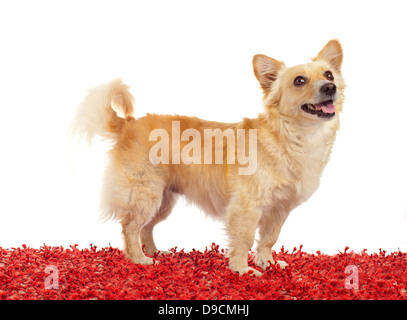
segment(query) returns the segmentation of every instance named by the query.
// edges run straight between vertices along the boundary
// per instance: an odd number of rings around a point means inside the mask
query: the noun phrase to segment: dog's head
[[[312,121],[329,120],[335,118],[336,114],[341,111],[345,84],[341,74],[341,66],[343,57],[341,45],[338,40],[331,40],[318,54],[310,63],[287,68],[284,63],[264,55],[255,55],[253,59],[254,72],[264,92],[264,102],[266,111],[276,111],[286,116],[307,121]]]

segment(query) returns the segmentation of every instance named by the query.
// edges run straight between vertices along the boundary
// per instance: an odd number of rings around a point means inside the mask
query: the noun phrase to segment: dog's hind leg
[[[153,230],[156,224],[164,220],[168,217],[172,210],[178,198],[178,194],[175,193],[169,190],[165,190],[163,194],[162,202],[160,207],[156,213],[149,222],[142,227],[140,235],[141,243],[145,245],[146,255],[152,256],[155,252],[159,252],[163,254],[170,254],[171,252],[160,250],[158,250],[154,241],[153,236]]]
[[[137,264],[149,265],[153,263],[153,259],[145,256],[141,249],[139,241],[139,236],[142,225],[140,219],[130,218],[131,214],[129,214],[121,220],[122,228],[122,232],[124,240],[124,250],[128,258],[133,262]]]
[[[122,232],[124,239],[124,250],[133,263],[148,265],[153,263],[153,259],[145,256],[141,249],[140,240],[140,234],[143,227],[149,223],[162,205],[163,195],[163,189],[161,186],[159,181],[150,181],[146,179],[141,178],[137,179],[134,179],[130,191],[128,202],[127,210],[120,214],[120,220],[122,227]]]

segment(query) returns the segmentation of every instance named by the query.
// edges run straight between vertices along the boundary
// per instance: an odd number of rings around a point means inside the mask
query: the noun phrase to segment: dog
[[[105,170],[101,196],[102,218],[121,222],[125,253],[133,263],[147,265],[153,264],[152,255],[158,251],[153,238],[154,226],[168,217],[181,194],[209,215],[224,221],[229,242],[228,250],[229,268],[240,274],[248,273],[260,276],[262,272],[248,266],[248,253],[254,243],[256,229],[259,233],[254,263],[262,269],[277,263],[283,268],[288,265],[283,261],[273,261],[272,248],[290,211],[308,199],[318,188],[321,174],[328,161],[339,125],[339,115],[342,111],[345,83],[341,73],[343,54],[340,42],[334,39],[328,42],[314,59],[305,64],[287,67],[283,62],[261,54],[255,55],[253,59],[253,69],[263,94],[264,111],[255,119],[244,118],[240,123],[224,123],[183,116],[150,114],[136,119],[132,116],[134,101],[128,87],[119,79],[90,89],[77,110],[72,123],[72,133],[91,141],[97,135],[112,141],[113,145],[107,155],[108,161]]]

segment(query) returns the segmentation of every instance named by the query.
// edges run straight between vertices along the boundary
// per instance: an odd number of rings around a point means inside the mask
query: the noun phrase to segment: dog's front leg
[[[280,211],[263,215],[259,223],[259,234],[260,238],[257,245],[255,259],[255,264],[265,270],[270,264],[275,264],[274,260],[272,256],[272,248],[276,242],[280,233],[282,227],[288,215],[288,212],[280,212]],[[284,261],[277,261],[277,263],[283,270],[288,264]]]
[[[252,205],[243,195],[242,197],[237,200],[230,203],[227,209],[227,231],[229,238],[229,266],[233,271],[237,272],[241,275],[247,273],[251,270],[257,276],[261,275],[262,273],[248,266],[248,253],[254,242],[255,234],[259,219],[261,214],[261,210]]]

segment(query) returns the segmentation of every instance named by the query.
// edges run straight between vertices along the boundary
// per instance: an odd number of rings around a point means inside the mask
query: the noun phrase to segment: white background
[[[335,253],[347,246],[356,251],[366,248],[372,253],[380,248],[390,251],[407,250],[407,165],[406,40],[405,5],[402,1],[102,1],[1,1],[0,6],[0,140],[1,146],[0,169],[0,246],[6,248],[27,245],[37,248],[43,244],[68,246],[72,244],[123,247],[119,225],[113,222],[101,223],[98,219],[99,192],[106,148],[100,141],[90,150],[85,149],[70,168],[66,132],[74,111],[87,88],[119,76],[129,84],[137,102],[134,115],[141,116],[148,112],[175,113],[228,122],[238,121],[243,117],[256,117],[262,110],[260,89],[252,71],[251,61],[253,54],[262,53],[283,61],[288,65],[308,62],[331,38],[339,38],[344,48],[343,74],[348,86],[341,125],[330,161],[322,177],[320,188],[309,201],[292,212],[283,228],[275,249],[303,246],[305,251]],[[227,243],[222,224],[207,217],[199,210],[180,201],[167,221],[157,226],[155,234],[158,247],[164,250],[173,247],[202,250],[213,242],[225,247]]]

